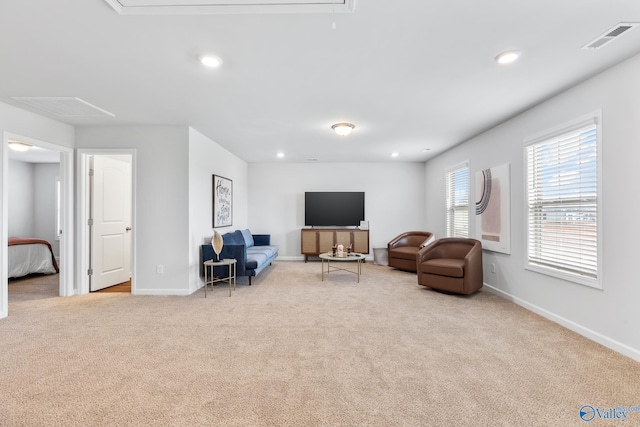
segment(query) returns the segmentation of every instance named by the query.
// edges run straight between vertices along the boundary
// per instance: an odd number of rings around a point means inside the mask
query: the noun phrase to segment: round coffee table
[[[365,254],[353,253],[342,255],[343,256],[334,255],[331,253],[323,253],[319,255],[322,262],[322,281],[324,281],[324,274],[325,270],[324,266],[326,261],[327,267],[326,271],[328,275],[332,271],[344,271],[356,274],[358,284],[361,273],[361,264],[365,258]],[[349,269],[335,266],[335,263],[352,263],[354,262],[358,265],[355,271]],[[334,265],[330,264],[334,261]]]

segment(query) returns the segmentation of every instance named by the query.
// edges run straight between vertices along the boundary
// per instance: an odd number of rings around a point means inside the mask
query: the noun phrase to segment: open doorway
[[[134,252],[135,242],[134,211],[134,178],[135,150],[79,150],[78,156],[79,186],[78,190],[79,200],[78,204],[79,228],[78,246],[81,257],[79,261],[78,284],[81,293],[128,288],[135,295]]]
[[[2,157],[3,161],[2,176],[3,211],[2,220],[2,263],[6,267],[2,269],[0,300],[0,318],[8,315],[9,291],[9,277],[38,274],[39,267],[29,261],[26,265],[14,264],[14,247],[18,252],[31,254],[31,249],[22,249],[31,247],[31,243],[9,248],[9,237],[19,237],[44,241],[47,245],[33,245],[39,250],[49,251],[44,256],[48,255],[59,270],[54,280],[48,276],[50,296],[68,296],[74,294],[73,272],[74,268],[73,251],[73,149],[4,131],[3,136]],[[19,153],[9,149],[9,143],[21,142],[26,150]],[[51,249],[44,249],[48,245]]]

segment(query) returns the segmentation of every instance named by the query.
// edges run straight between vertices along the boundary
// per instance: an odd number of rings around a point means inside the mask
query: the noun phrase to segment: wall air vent
[[[93,105],[77,97],[12,97],[12,99],[55,115],[66,117],[113,117],[114,114]]]
[[[640,23],[620,23],[615,26],[582,47],[582,49],[590,50],[593,49],[598,49],[619,37],[640,24]]]
[[[311,13],[348,13],[353,12],[356,0],[104,0],[121,15],[195,15],[228,14]]]

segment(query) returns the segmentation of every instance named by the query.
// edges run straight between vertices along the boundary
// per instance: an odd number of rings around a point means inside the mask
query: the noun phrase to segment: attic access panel
[[[12,97],[13,100],[21,102],[30,106],[47,112],[53,114],[64,117],[113,117],[113,114],[77,97]]]
[[[121,15],[196,15],[219,14],[254,14],[277,13],[348,13],[353,12],[355,5],[355,0],[104,0]]]

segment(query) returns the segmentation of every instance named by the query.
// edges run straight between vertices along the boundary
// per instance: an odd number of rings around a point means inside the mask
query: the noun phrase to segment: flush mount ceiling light
[[[211,68],[216,68],[222,65],[222,59],[214,55],[202,55],[198,57],[199,61],[204,65]]]
[[[18,141],[9,141],[8,144],[9,148],[17,152],[24,152],[30,149],[31,145]]]
[[[331,126],[331,127],[338,135],[343,136],[349,135],[351,132],[355,127],[356,126],[350,123],[338,123]]]
[[[516,61],[520,56],[520,52],[516,51],[506,51],[497,55],[494,59],[497,62],[502,65],[510,64]]]

